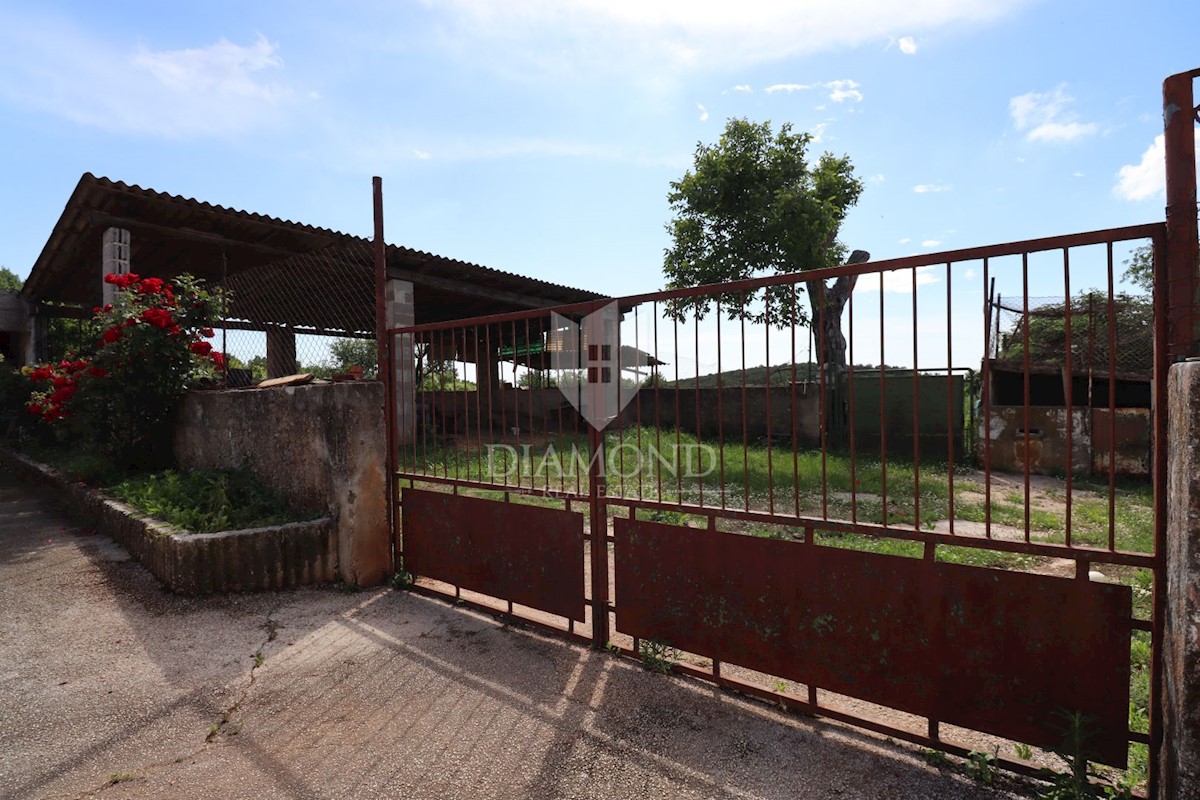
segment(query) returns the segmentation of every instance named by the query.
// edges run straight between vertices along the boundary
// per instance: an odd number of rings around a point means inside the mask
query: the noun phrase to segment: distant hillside
[[[739,369],[699,376],[698,383],[701,388],[716,388],[720,377],[720,385],[727,388],[743,386],[743,371]],[[791,363],[770,366],[770,386],[786,386],[790,384],[793,374]],[[764,366],[746,367],[745,374],[745,386],[750,387],[763,387],[768,385],[767,378],[768,368]],[[795,380],[802,383],[806,380],[820,381],[819,365],[811,362],[795,364]],[[691,388],[697,384],[697,378],[681,378],[677,383],[671,379],[670,367],[663,370],[664,380],[661,385],[665,388],[670,387]],[[876,370],[877,365],[855,365],[856,370]]]

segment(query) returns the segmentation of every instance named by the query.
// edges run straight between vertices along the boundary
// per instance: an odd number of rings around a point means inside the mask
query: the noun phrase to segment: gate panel
[[[584,621],[584,571],[583,516],[578,513],[517,503],[506,503],[453,494],[405,488],[402,497],[402,525],[406,569],[415,575],[428,577],[578,621]]]
[[[1065,721],[1057,711],[1079,711],[1092,718],[1095,732],[1090,758],[1117,766],[1126,766],[1130,664],[1131,592],[1129,587],[854,551],[618,518],[614,520],[618,631],[643,639],[659,639],[684,650],[945,722],[1048,748],[1061,746]]]

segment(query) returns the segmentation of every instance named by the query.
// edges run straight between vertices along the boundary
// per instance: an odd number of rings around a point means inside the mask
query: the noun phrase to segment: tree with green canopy
[[[770,122],[758,123],[738,118],[730,119],[716,145],[697,144],[693,168],[672,185],[668,197],[674,218],[666,225],[673,241],[665,253],[664,272],[670,289],[747,279],[760,276],[810,271],[842,264],[848,249],[838,240],[841,224],[864,190],[848,156],[836,157],[827,151],[811,164],[807,152],[814,138],[808,133],[794,133],[789,123],[774,133]],[[856,284],[856,276],[842,276],[830,282],[815,279],[804,282],[810,311],[795,307],[793,285],[772,287],[762,292],[761,311],[756,296],[731,295],[721,301],[731,318],[743,318],[774,325],[822,323],[817,339],[823,343],[822,362],[836,367],[846,364],[846,341],[841,329],[842,312]],[[667,310],[679,318],[689,311],[703,318],[715,298],[681,298]],[[866,261],[870,254],[855,250],[849,263]]]
[[[24,283],[13,271],[6,267],[0,267],[0,291],[5,291],[15,293],[20,291]]]

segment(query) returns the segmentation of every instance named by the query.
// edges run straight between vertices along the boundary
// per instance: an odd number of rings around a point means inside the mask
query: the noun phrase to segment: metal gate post
[[[1196,355],[1200,334],[1197,324],[1200,319],[1196,312],[1200,265],[1200,239],[1197,226],[1197,174],[1194,125],[1200,112],[1195,105],[1192,80],[1200,76],[1200,69],[1169,76],[1163,83],[1163,94],[1166,184],[1167,265],[1169,360],[1173,362]]]
[[[592,613],[592,631],[593,647],[604,648],[609,640],[608,594],[609,584],[609,565],[607,541],[607,505],[604,498],[606,483],[604,474],[605,452],[603,432],[589,425],[590,458],[589,463],[589,511],[590,545],[589,552],[591,575]]]
[[[385,384],[385,406],[384,411],[387,451],[385,462],[386,476],[385,493],[387,505],[386,519],[392,544],[392,558],[391,571],[395,572],[398,567],[396,549],[396,495],[397,491],[396,482],[398,451],[396,424],[396,393],[392,346],[394,338],[387,333],[387,316],[385,296],[386,274],[386,245],[384,236],[382,179],[377,176],[372,178],[373,190],[375,297],[376,315],[377,375]]]
[[[1187,424],[1195,415],[1195,395],[1188,391],[1193,364],[1179,366],[1170,372],[1176,390],[1167,395],[1169,365],[1196,355],[1200,335],[1197,292],[1200,287],[1200,238],[1197,221],[1197,170],[1194,126],[1200,119],[1200,107],[1196,107],[1192,83],[1200,74],[1200,68],[1168,77],[1163,84],[1166,210],[1165,242],[1155,241],[1156,348],[1155,361],[1155,547],[1159,565],[1154,579],[1153,656],[1149,792],[1151,798],[1185,797],[1200,784],[1191,763],[1196,746],[1196,716],[1189,708],[1189,675],[1184,665],[1193,663],[1196,638],[1188,633],[1194,575],[1188,571],[1194,557],[1195,522],[1190,509],[1195,489],[1190,454],[1196,446]],[[1158,269],[1158,255],[1165,255],[1165,269]],[[1159,321],[1164,305],[1166,322]],[[1167,407],[1178,403],[1172,414]]]

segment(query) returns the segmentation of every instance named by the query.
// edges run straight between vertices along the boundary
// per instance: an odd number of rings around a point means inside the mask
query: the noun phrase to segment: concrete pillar
[[[1158,762],[1160,798],[1200,798],[1200,361],[1188,361],[1171,366],[1168,381],[1168,506],[1165,557],[1166,595],[1162,649],[1163,668],[1162,695],[1158,700],[1163,722],[1163,741]]]
[[[499,400],[500,374],[499,343],[480,333],[477,350],[471,354],[477,358],[476,369],[476,381],[483,409],[498,408]]]
[[[390,411],[395,414],[398,444],[412,443],[416,430],[416,413],[415,360],[414,356],[413,337],[401,334],[395,337],[394,370],[395,401],[396,407]],[[407,327],[415,324],[415,310],[413,284],[409,281],[389,279],[385,285],[386,323],[388,328]]]
[[[24,340],[24,365],[31,365],[42,362],[48,359],[49,321],[47,317],[39,315],[35,312],[30,314],[28,321],[28,327]]]
[[[287,328],[272,326],[266,329],[267,378],[273,378],[291,375],[297,372],[298,367],[296,359],[296,340],[294,332]]]
[[[130,247],[131,239],[129,230],[114,227],[110,227],[103,233],[102,248],[102,305],[107,305],[113,302],[116,290],[114,286],[103,281],[105,277],[110,274],[122,275],[130,272]]]

